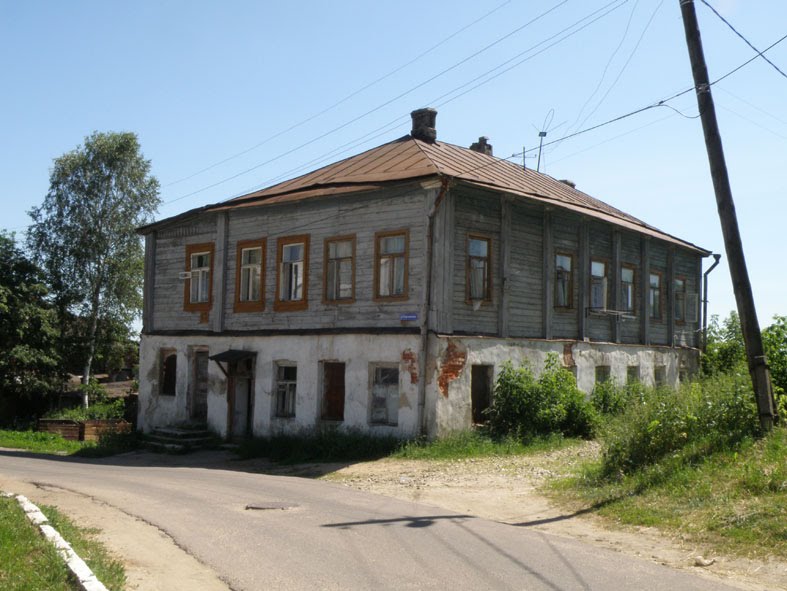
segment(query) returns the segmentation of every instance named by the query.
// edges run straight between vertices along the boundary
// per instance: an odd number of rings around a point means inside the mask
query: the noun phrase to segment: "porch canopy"
[[[229,349],[225,351],[211,356],[208,359],[215,361],[225,376],[229,377],[228,372],[222,364],[223,362],[228,364],[241,361],[251,358],[255,358],[257,353],[253,351]]]

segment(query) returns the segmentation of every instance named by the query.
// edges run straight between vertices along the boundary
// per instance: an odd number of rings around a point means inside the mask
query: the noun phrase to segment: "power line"
[[[758,57],[761,57],[769,64],[780,74],[787,79],[787,74],[777,66],[761,52],[742,34],[728,21],[710,4],[705,0],[700,1],[705,5],[741,39],[752,49],[756,52],[758,52]]]
[[[246,149],[236,153],[186,176],[166,184],[165,187],[172,186],[195,177],[225,163],[248,153],[285,134],[306,124],[341,105],[359,94],[392,76],[421,59],[466,30],[477,24],[510,3],[512,0],[507,0],[480,17],[451,34],[407,62],[384,75],[379,77],[347,95],[343,98],[318,112]]]

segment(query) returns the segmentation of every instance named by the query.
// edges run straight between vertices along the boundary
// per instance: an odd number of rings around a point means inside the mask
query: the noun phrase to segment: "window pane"
[[[404,257],[396,257],[394,260],[394,279],[393,294],[398,295],[402,295],[404,292],[405,263]]]
[[[341,241],[339,242],[330,243],[334,248],[335,253],[331,256],[334,258],[345,258],[352,257],[352,241]]]
[[[488,257],[488,241],[480,239],[470,239],[468,245],[469,255],[475,257]]]
[[[405,235],[398,235],[396,236],[391,236],[382,238],[381,243],[381,254],[403,254],[405,251]]]
[[[379,263],[379,296],[387,296],[391,295],[391,268],[392,260],[388,258],[382,258]]]
[[[303,243],[296,243],[283,246],[282,259],[285,262],[292,262],[299,261],[303,260]]]
[[[337,261],[329,261],[326,271],[326,298],[329,300],[333,300],[337,299],[337,288],[336,281]]]
[[[338,278],[339,284],[338,295],[340,299],[352,298],[352,263],[348,259],[339,263],[339,271]]]
[[[559,271],[564,271],[571,272],[571,257],[563,255],[556,255],[556,269]]]
[[[250,264],[257,265],[261,263],[261,248],[257,247],[258,248],[242,249],[242,264],[246,265]]]
[[[243,269],[241,273],[240,299],[240,301],[248,301],[249,299],[250,270],[251,269]]]
[[[485,260],[477,259],[470,259],[470,299],[484,299],[487,297],[486,282],[486,264]]]
[[[591,272],[592,276],[597,277],[604,277],[606,274],[605,267],[606,267],[605,263],[597,261],[592,261],[591,266]]]
[[[658,275],[651,274],[650,277],[650,284],[651,288],[653,288],[658,289],[660,284],[660,276]]]
[[[633,269],[623,267],[621,270],[621,279],[623,283],[633,283],[634,279],[634,273]]]
[[[258,301],[261,299],[260,290],[260,267],[252,267],[249,271],[250,290],[248,293],[250,301]]]

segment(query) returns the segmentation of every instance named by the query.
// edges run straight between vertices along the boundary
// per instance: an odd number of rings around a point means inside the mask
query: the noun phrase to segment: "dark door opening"
[[[254,364],[250,358],[229,364],[230,369],[228,383],[230,398],[230,427],[229,431],[232,438],[242,438],[251,435],[252,429],[254,382],[253,378]]]
[[[321,418],[324,420],[343,421],[344,417],[345,393],[345,363],[323,362],[323,384],[322,413]]]
[[[209,353],[204,350],[199,350],[194,353],[193,364],[193,384],[191,394],[192,398],[191,403],[190,416],[192,420],[199,422],[207,422],[208,369]]]
[[[493,372],[493,365],[473,365],[471,368],[471,393],[472,419],[474,424],[486,423],[487,419],[485,412],[489,407],[491,403],[491,399]]]

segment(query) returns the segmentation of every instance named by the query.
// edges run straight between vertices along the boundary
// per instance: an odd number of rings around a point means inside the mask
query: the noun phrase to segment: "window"
[[[213,243],[186,245],[186,271],[188,275],[184,289],[184,309],[188,311],[201,311],[205,312],[209,310],[212,302],[212,276],[214,247]]]
[[[555,257],[555,283],[554,306],[558,308],[569,308],[573,307],[573,291],[572,270],[573,256],[569,254],[565,254],[557,253]]]
[[[605,310],[607,306],[607,263],[597,260],[591,260],[591,267],[590,296],[590,305],[591,309]]]
[[[177,355],[175,349],[162,349],[160,355],[160,369],[159,394],[172,396],[176,396],[177,372]]]
[[[595,383],[600,384],[609,381],[611,373],[611,368],[607,365],[599,365],[595,367]]]
[[[289,418],[295,417],[295,405],[297,374],[297,366],[293,365],[283,365],[277,365],[276,400],[276,417]]]
[[[662,316],[661,305],[661,273],[655,272],[651,272],[649,280],[649,318],[656,320],[660,320]]]
[[[476,236],[469,236],[467,240],[467,299],[470,301],[476,301],[480,300],[491,301],[491,275],[490,271],[491,249],[491,243],[490,239]]]
[[[355,300],[354,283],[355,273],[355,236],[331,238],[325,241],[324,258],[325,258],[324,271],[325,280],[324,285],[324,298],[325,302],[342,303],[348,303]]]
[[[398,420],[399,394],[399,371],[398,366],[372,366],[371,409],[370,423],[374,424],[387,425],[396,425]]]
[[[627,384],[631,385],[640,382],[640,367],[637,365],[631,365],[627,367]]]
[[[302,310],[307,308],[309,235],[282,238],[278,240],[277,258],[278,264],[277,291],[274,306],[275,310]]]
[[[375,235],[375,298],[384,299],[406,299],[408,295],[408,231],[403,231],[379,233]]]
[[[234,310],[238,312],[263,311],[264,307],[264,276],[265,244],[264,240],[254,240],[252,241],[239,241],[237,245],[236,296]]]
[[[621,266],[621,282],[620,287],[621,291],[620,296],[619,310],[631,314],[635,314],[635,271],[633,267],[625,266]]]
[[[656,387],[662,387],[666,386],[666,366],[662,365],[654,366],[654,382]]]
[[[674,296],[673,315],[675,322],[682,324],[686,322],[686,279],[678,276],[674,281]]]

